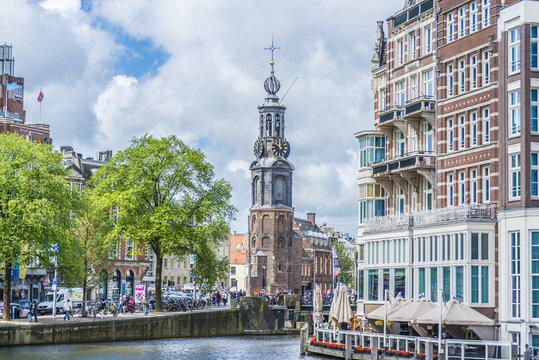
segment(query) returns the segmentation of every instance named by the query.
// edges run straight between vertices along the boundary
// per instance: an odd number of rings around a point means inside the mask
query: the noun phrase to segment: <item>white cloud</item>
[[[294,204],[297,216],[305,216],[306,211],[316,211],[319,219],[334,220],[336,226],[346,223],[346,231],[354,232],[355,226],[351,218],[357,217],[357,144],[353,134],[359,130],[372,128],[372,96],[370,88],[370,60],[375,39],[376,20],[385,18],[402,6],[402,0],[386,0],[383,7],[379,2],[316,0],[258,2],[206,0],[131,0],[93,0],[90,13],[83,11],[78,0],[3,0],[4,15],[15,26],[0,21],[0,32],[14,47],[17,75],[25,77],[27,119],[31,122],[38,120],[39,109],[35,98],[41,87],[44,92],[43,121],[51,125],[53,138],[57,146],[70,144],[89,156],[102,149],[123,149],[132,137],[148,133],[158,136],[175,134],[191,146],[201,147],[215,165],[217,174],[230,180],[234,187],[234,202],[239,211],[234,230],[246,230],[244,217],[250,205],[250,180],[248,166],[253,159],[252,145],[257,135],[257,105],[264,100],[263,80],[269,75],[269,53],[262,49],[268,46],[274,32],[276,45],[283,47],[275,53],[277,77],[281,80],[281,97],[297,75],[297,81],[283,102],[288,106],[286,135],[291,145],[290,159],[296,168],[294,176]],[[148,69],[143,76],[125,72],[118,62],[130,57],[142,56],[144,50],[120,41],[128,39],[145,40],[170,56],[156,68],[153,59],[148,59]]]

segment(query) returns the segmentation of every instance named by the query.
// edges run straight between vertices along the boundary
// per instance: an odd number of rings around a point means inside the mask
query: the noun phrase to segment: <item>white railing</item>
[[[406,214],[390,215],[381,217],[377,217],[365,220],[365,231],[376,231],[432,224],[470,219],[494,219],[496,215],[494,205],[467,205],[463,206],[438,209],[430,211],[419,212],[412,214]]]
[[[380,349],[390,350],[393,357],[400,357],[425,358],[429,352],[433,358],[438,358],[438,350],[439,342],[438,338],[430,337],[422,337],[388,334],[385,338],[387,343],[384,348],[384,335],[380,333],[373,333],[354,331],[335,331],[330,328],[316,328],[313,346],[329,346],[337,350],[367,354],[372,351],[376,352]],[[456,339],[444,339],[441,343],[445,360],[472,360],[511,359],[511,342]]]

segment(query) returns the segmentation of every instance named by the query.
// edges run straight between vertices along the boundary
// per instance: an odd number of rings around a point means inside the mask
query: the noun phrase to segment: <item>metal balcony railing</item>
[[[488,220],[495,219],[496,213],[494,205],[485,205],[478,204],[474,205],[469,205],[438,209],[430,211],[417,212],[413,214],[406,214],[390,215],[368,219],[365,219],[365,232],[395,229],[406,227],[418,226],[471,219],[480,220]]]

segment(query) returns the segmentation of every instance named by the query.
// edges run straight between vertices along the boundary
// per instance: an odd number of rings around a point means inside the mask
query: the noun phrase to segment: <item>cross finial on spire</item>
[[[274,44],[274,37],[272,33],[272,42],[271,47],[268,47],[264,49],[266,50],[270,50],[271,52],[271,60],[270,64],[272,65],[273,68],[274,62],[274,57],[273,59],[274,51],[274,50],[281,49],[281,47],[275,47]]]

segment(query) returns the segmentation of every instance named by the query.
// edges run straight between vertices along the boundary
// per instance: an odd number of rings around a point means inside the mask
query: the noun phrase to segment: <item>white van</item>
[[[59,288],[57,291],[56,306],[57,310],[56,313],[63,312],[63,308],[64,302],[69,299],[73,302],[73,307],[76,307],[77,303],[82,303],[83,299],[83,288]],[[53,307],[54,291],[50,290],[47,294],[44,301],[40,302],[38,305],[38,312],[41,314],[52,313]]]

